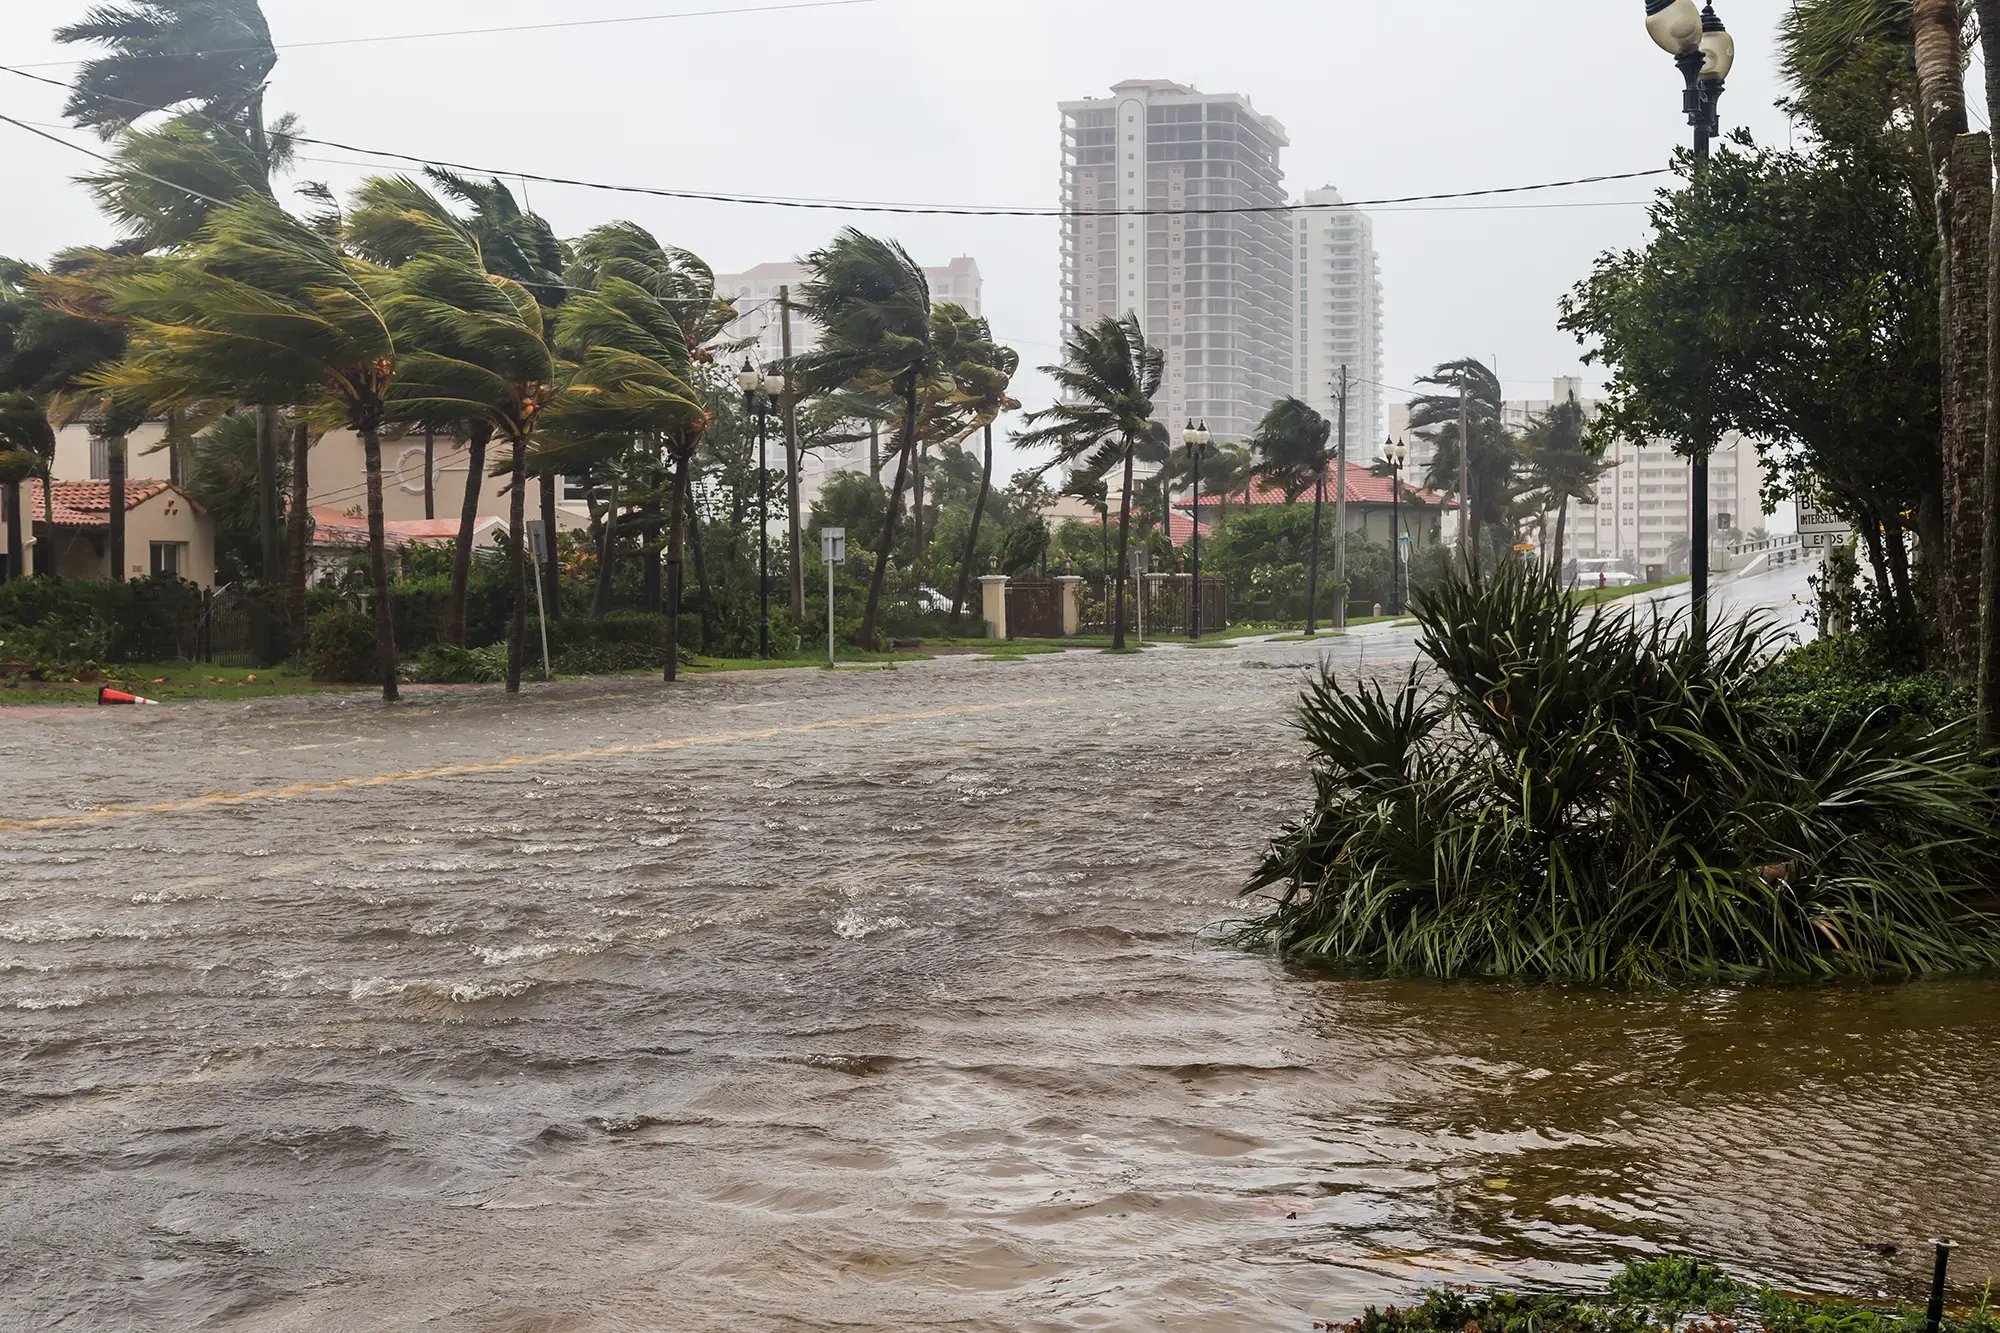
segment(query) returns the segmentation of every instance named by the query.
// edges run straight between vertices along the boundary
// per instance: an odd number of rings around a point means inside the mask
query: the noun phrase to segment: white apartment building
[[[1296,394],[1329,420],[1338,423],[1337,387],[1342,365],[1347,368],[1349,385],[1347,426],[1350,458],[1374,458],[1384,437],[1381,380],[1383,376],[1383,295],[1372,217],[1346,206],[1339,191],[1329,187],[1306,192],[1303,203],[1310,206],[1294,214],[1296,290]]]
[[[1611,557],[1642,576],[1653,566],[1670,573],[1686,572],[1686,541],[1691,529],[1691,463],[1663,440],[1638,446],[1622,442],[1611,446],[1604,458],[1611,466],[1597,484],[1597,504],[1570,503],[1565,538],[1566,558]],[[1709,460],[1710,532],[1717,536],[1730,529],[1749,530],[1764,526],[1762,495],[1763,468],[1753,442],[1732,432]],[[1549,400],[1506,401],[1503,420],[1514,431],[1525,431],[1532,421],[1573,397],[1593,416],[1602,400],[1585,398],[1580,377],[1557,377]]]
[[[1067,330],[1136,312],[1149,339],[1165,352],[1166,373],[1157,416],[1170,424],[1201,418],[1220,439],[1247,439],[1273,402],[1293,392],[1297,382],[1293,228],[1279,158],[1288,141],[1284,127],[1238,94],[1210,94],[1167,80],[1135,80],[1114,85],[1110,97],[1061,102],[1063,318]]]

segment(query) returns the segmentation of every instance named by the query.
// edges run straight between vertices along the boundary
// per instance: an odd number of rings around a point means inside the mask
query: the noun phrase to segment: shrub
[[[412,673],[413,679],[424,683],[445,684],[493,683],[504,681],[506,677],[507,656],[504,644],[473,650],[446,644],[435,644],[425,650],[416,663]]]
[[[1419,649],[1436,678],[1433,692],[1418,669],[1393,693],[1324,676],[1306,692],[1300,718],[1314,756],[1315,808],[1279,834],[1246,892],[1276,891],[1244,936],[1298,954],[1391,973],[1635,982],[1913,975],[1979,968],[2000,962],[2000,920],[1982,910],[2000,873],[1989,822],[1996,775],[1972,757],[1962,735],[1825,725],[1787,728],[1755,692],[1769,649],[1767,633],[1743,623],[1714,629],[1705,645],[1682,633],[1679,623],[1574,605],[1547,575],[1512,561],[1486,583],[1452,579],[1418,602]]]
[[[378,672],[378,639],[372,615],[349,609],[342,608],[323,612],[311,621],[305,664],[315,680],[331,682],[364,683],[376,680]]]
[[[1864,724],[1926,732],[1965,721],[1973,715],[1974,693],[1941,672],[1898,669],[1875,638],[1856,633],[1819,639],[1792,650],[1759,676],[1754,690],[1763,707],[1777,725],[1786,730],[1832,725],[1845,732],[1858,731]]]
[[[600,621],[584,618],[571,618],[550,624],[550,642],[553,670],[562,675],[588,675],[664,669],[667,625],[666,616],[639,611],[613,611]],[[691,632],[697,628],[692,617],[682,617],[681,660],[692,661]],[[535,648],[535,629],[530,625],[531,656]]]

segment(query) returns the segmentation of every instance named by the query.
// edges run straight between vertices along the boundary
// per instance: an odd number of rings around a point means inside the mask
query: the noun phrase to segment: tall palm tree
[[[370,559],[384,700],[398,697],[384,524],[381,436],[399,351],[377,301],[385,271],[339,254],[323,236],[264,199],[254,199],[217,211],[183,258],[154,266],[112,271],[97,282],[109,311],[130,322],[132,345],[126,358],[91,378],[117,400],[168,409],[227,395],[239,401],[312,403],[340,416],[364,443]]]
[[[972,509],[952,603],[951,623],[956,626],[968,594],[980,528],[991,490],[994,455],[993,425],[1003,412],[1019,409],[1020,403],[1008,393],[1021,361],[1016,350],[994,343],[988,322],[968,314],[961,306],[949,303],[938,307],[940,318],[956,325],[954,341],[957,348],[950,365],[951,401],[967,415],[966,437],[975,431],[983,433],[983,457],[977,493]]]
[[[1983,744],[1990,749],[2000,748],[2000,515],[1995,515],[2000,506],[2000,192],[1995,193],[1988,239],[1986,381],[1982,474],[1985,511],[1980,560],[1980,610],[1978,652],[1978,698],[1979,732]],[[1985,77],[1988,125],[2000,110],[2000,0],[1975,0]],[[1996,149],[1996,162],[2000,162],[2000,149]]]
[[[1572,396],[1532,422],[1523,443],[1523,480],[1529,489],[1526,496],[1535,513],[1545,515],[1552,510],[1557,514],[1553,541],[1547,551],[1549,567],[1560,577],[1563,570],[1567,512],[1571,501],[1594,505],[1597,499],[1596,482],[1611,466],[1586,448],[1586,421],[1583,409]]]
[[[1291,504],[1310,488],[1314,498],[1310,540],[1309,585],[1306,634],[1316,634],[1317,596],[1326,477],[1335,457],[1332,423],[1302,400],[1290,396],[1274,404],[1263,417],[1251,445],[1262,461],[1261,473],[1282,489]]]
[[[796,359],[795,371],[807,385],[821,392],[851,387],[893,394],[902,404],[901,440],[861,628],[862,647],[873,647],[882,590],[900,518],[904,491],[913,464],[922,412],[921,391],[943,371],[934,337],[930,287],[923,270],[901,245],[846,228],[826,247],[807,256],[810,277],[802,288],[802,308],[823,330],[819,348]]]
[[[1063,364],[1043,368],[1063,392],[1065,401],[1027,416],[1029,430],[1015,439],[1018,447],[1054,447],[1058,461],[1106,479],[1114,466],[1122,469],[1120,518],[1114,600],[1113,649],[1126,647],[1125,598],[1135,456],[1143,444],[1164,445],[1167,429],[1153,419],[1154,401],[1164,379],[1165,353],[1147,342],[1136,314],[1119,318],[1107,317],[1093,327],[1076,329],[1065,339]]]
[[[80,22],[57,29],[57,42],[106,48],[79,69],[63,113],[73,122],[109,138],[156,113],[179,111],[198,118],[205,132],[236,143],[226,157],[247,157],[263,175],[267,194],[271,177],[289,155],[295,119],[286,115],[267,128],[264,103],[265,85],[278,60],[270,30],[258,0],[127,0],[95,6]],[[279,404],[259,405],[259,487],[262,577],[273,585],[283,578],[284,560],[279,531]],[[184,205],[164,216],[185,215]]]
[[[1435,443],[1435,452],[1424,482],[1430,489],[1458,494],[1472,574],[1479,574],[1482,533],[1505,526],[1517,486],[1520,447],[1503,422],[1501,382],[1484,363],[1469,358],[1441,364],[1417,383],[1440,386],[1445,392],[1423,395],[1410,403],[1410,429],[1426,433]],[[1465,493],[1460,493],[1460,448],[1461,390],[1470,436],[1465,453]]]

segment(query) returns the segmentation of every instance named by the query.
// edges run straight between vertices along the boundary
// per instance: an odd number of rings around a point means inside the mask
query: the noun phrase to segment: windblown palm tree
[[[961,323],[961,335],[950,372],[954,401],[968,416],[967,436],[975,429],[983,434],[982,466],[952,602],[951,623],[956,626],[968,594],[981,524],[990,494],[994,461],[993,425],[1003,412],[1019,409],[1020,403],[1008,391],[1021,362],[1016,350],[994,343],[987,321],[966,314],[960,306],[949,304],[938,308],[942,316]]]
[[[247,402],[295,402],[316,405],[342,418],[363,440],[366,477],[369,550],[384,699],[397,698],[396,658],[388,588],[380,440],[399,351],[378,303],[385,271],[338,254],[322,235],[259,198],[218,211],[182,259],[107,275],[97,283],[109,311],[130,323],[132,344],[128,357],[93,377],[93,382],[118,400],[169,410],[224,396]]]
[[[1457,494],[1471,573],[1478,576],[1482,533],[1506,528],[1518,486],[1519,444],[1502,420],[1502,389],[1492,370],[1474,358],[1441,364],[1417,383],[1438,386],[1447,391],[1418,397],[1410,405],[1410,429],[1426,433],[1435,443],[1435,452],[1424,482],[1430,489]],[[1461,387],[1464,391],[1464,409],[1471,427],[1465,462],[1465,486],[1461,487],[1460,449]]]
[[[1586,449],[1586,422],[1583,410],[1573,396],[1533,422],[1523,443],[1523,478],[1530,489],[1526,497],[1536,514],[1544,515],[1553,510],[1557,515],[1553,539],[1548,546],[1548,563],[1559,578],[1563,570],[1567,512],[1571,500],[1594,505],[1597,499],[1596,482],[1611,466]]]
[[[542,308],[524,285],[486,273],[478,249],[451,220],[420,212],[407,218],[409,228],[429,233],[419,255],[371,277],[369,284],[393,339],[402,350],[387,407],[390,416],[430,420],[445,418],[481,422],[510,447],[510,553],[513,606],[506,680],[508,693],[519,692],[525,648],[527,590],[525,508],[527,453],[563,375],[545,339]],[[356,206],[349,218],[372,216],[367,208]]]
[[[1330,443],[1334,426],[1311,406],[1296,397],[1288,397],[1273,405],[1261,421],[1251,446],[1262,460],[1261,473],[1284,491],[1288,503],[1295,503],[1308,488],[1314,493],[1313,516],[1310,540],[1309,581],[1306,634],[1317,633],[1317,597],[1326,479],[1336,455]]]
[[[819,349],[798,357],[794,370],[808,386],[819,391],[853,388],[893,394],[902,405],[901,439],[862,623],[862,647],[872,648],[883,587],[901,513],[904,491],[914,460],[922,414],[921,391],[945,370],[934,339],[930,287],[923,270],[900,245],[847,228],[829,245],[806,259],[812,275],[802,288],[804,310],[823,330]]]
[[[546,472],[619,466],[644,450],[648,467],[656,467],[657,452],[663,445],[675,469],[666,484],[670,514],[667,538],[667,645],[664,679],[677,679],[684,534],[693,456],[712,419],[694,383],[693,366],[708,359],[705,345],[730,323],[734,311],[715,298],[712,274],[694,255],[665,246],[633,223],[616,223],[596,229],[580,240],[568,281],[573,290],[556,317],[556,346],[577,365],[570,394],[553,419],[537,465]]]
[[[1107,478],[1114,467],[1122,468],[1121,499],[1113,622],[1113,649],[1125,648],[1127,557],[1136,453],[1146,444],[1165,447],[1166,428],[1153,419],[1154,401],[1164,378],[1165,353],[1147,342],[1136,314],[1121,319],[1108,317],[1089,329],[1078,328],[1066,338],[1064,364],[1042,368],[1056,381],[1066,400],[1025,418],[1030,429],[1014,441],[1021,447],[1054,447],[1059,460],[1095,478]]]

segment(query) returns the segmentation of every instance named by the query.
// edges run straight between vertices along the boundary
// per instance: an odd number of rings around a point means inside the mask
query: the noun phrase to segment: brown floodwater
[[[1315,647],[1275,645],[988,664],[961,659],[888,672],[783,672],[543,689],[513,704],[483,692],[424,693],[390,711],[361,697],[1,716],[0,957],[0,1329],[1300,1329],[1441,1280],[1591,1283],[1624,1258],[1687,1248],[1796,1289],[1918,1291],[1933,1233],[1959,1236],[1958,1288],[1967,1295],[2000,1269],[2000,983],[1634,994],[1339,979],[1237,951],[1218,938],[1259,845],[1307,792],[1287,713]],[[1408,639],[1372,639],[1367,670],[1396,671]]]

